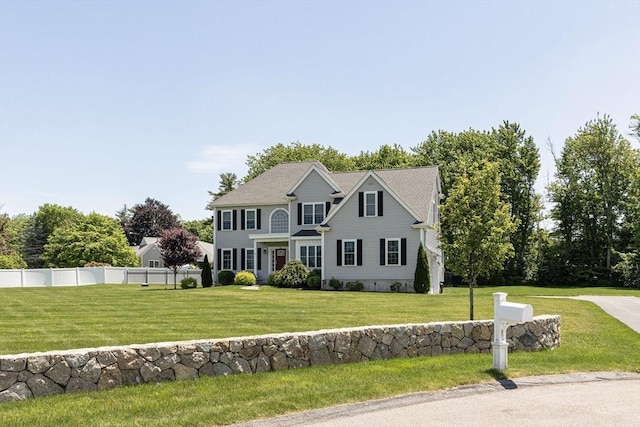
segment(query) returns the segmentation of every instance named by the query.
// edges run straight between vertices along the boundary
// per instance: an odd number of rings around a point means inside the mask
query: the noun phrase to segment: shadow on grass
[[[517,389],[518,387],[516,383],[511,380],[501,371],[494,369],[489,369],[484,371],[486,373],[493,377],[504,389],[508,390]]]

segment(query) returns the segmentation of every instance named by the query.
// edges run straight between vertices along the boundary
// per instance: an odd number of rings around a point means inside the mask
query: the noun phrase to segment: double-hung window
[[[303,203],[303,225],[312,225],[321,224],[324,218],[325,203]]]
[[[254,209],[247,209],[245,212],[245,229],[248,230],[255,230],[256,228],[256,210]]]
[[[222,258],[222,269],[225,270],[232,270],[232,250],[230,249],[223,249],[221,250]]]
[[[356,240],[343,240],[343,266],[356,266]]]
[[[400,265],[400,239],[386,239],[386,246],[387,249],[386,254],[386,265]]]
[[[365,214],[364,216],[368,217],[377,216],[377,211],[378,213],[377,206],[377,192],[364,192],[365,208]]]
[[[245,264],[244,268],[247,270],[253,270],[255,267],[255,263],[254,250],[252,249],[245,249]]]
[[[337,239],[337,258],[336,260],[337,266],[363,266],[363,239],[351,239],[345,240]]]
[[[226,210],[221,212],[222,220],[222,230],[232,230],[233,225],[232,216],[232,211],[230,210]]]
[[[380,266],[396,266],[407,265],[407,238],[380,238]]]

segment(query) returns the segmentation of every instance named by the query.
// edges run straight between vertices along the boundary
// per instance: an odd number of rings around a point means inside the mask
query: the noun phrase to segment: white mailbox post
[[[496,370],[504,370],[508,368],[508,343],[506,338],[506,334],[508,326],[515,323],[531,321],[533,317],[533,309],[531,305],[508,302],[506,301],[507,293],[499,292],[493,293],[494,299],[494,330],[493,353],[493,368]]]

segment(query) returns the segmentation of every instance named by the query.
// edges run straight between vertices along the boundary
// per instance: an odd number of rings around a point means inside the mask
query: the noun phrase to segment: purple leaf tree
[[[196,261],[201,254],[201,252],[196,243],[196,238],[183,228],[176,227],[163,232],[158,243],[165,266],[173,269],[174,273],[174,289],[177,289],[176,282],[178,268],[182,266]]]

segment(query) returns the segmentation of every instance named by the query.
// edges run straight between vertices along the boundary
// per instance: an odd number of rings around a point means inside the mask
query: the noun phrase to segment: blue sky
[[[505,120],[519,123],[540,149],[543,162],[538,190],[553,176],[553,161],[545,145],[549,138],[559,153],[565,139],[598,114],[608,114],[626,135],[631,114],[640,113],[640,1],[414,1],[410,2],[362,1],[51,1],[0,0],[0,211],[12,215],[33,212],[46,202],[113,216],[118,209],[155,197],[186,220],[206,218],[207,190],[217,190],[220,172],[246,175],[246,158],[278,143],[317,143],[350,154],[377,150],[381,145],[398,143],[407,150],[421,143],[432,130],[492,129]]]

